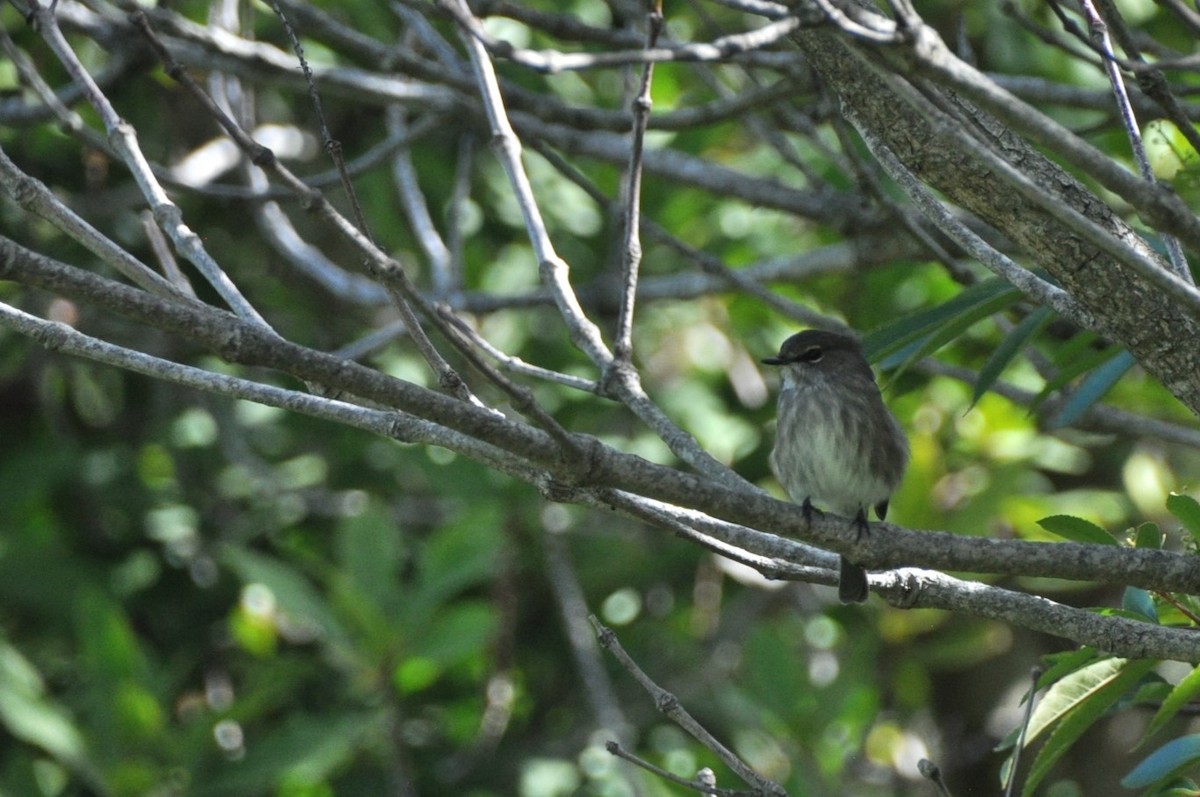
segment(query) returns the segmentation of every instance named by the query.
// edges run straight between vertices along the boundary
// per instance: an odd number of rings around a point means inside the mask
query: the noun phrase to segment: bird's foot
[[[806,498],[802,503],[801,507],[802,515],[807,523],[811,523],[815,514],[817,516],[823,516],[823,512],[813,506],[810,499]]]
[[[864,535],[869,536],[870,531],[865,510],[860,508],[852,522],[856,532],[856,541],[860,541]]]

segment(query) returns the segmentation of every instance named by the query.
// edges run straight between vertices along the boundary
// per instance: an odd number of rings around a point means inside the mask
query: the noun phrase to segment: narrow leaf
[[[1035,708],[1026,735],[1026,746],[1044,731],[1118,676],[1127,662],[1124,658],[1107,658],[1095,662],[1072,673],[1051,686]]]
[[[971,404],[972,408],[992,386],[1006,367],[1028,342],[1055,314],[1045,306],[1037,308],[1026,316],[999,345],[981,369],[975,383]]]
[[[1037,787],[1057,762],[1079,739],[1086,731],[1149,672],[1159,662],[1154,659],[1124,660],[1111,658],[1110,662],[1119,663],[1119,669],[1114,675],[1088,691],[1062,719],[1038,754],[1028,775],[1022,791],[1023,797],[1034,794]]]
[[[1139,746],[1159,730],[1183,708],[1200,694],[1200,666],[1197,666],[1193,671],[1183,678],[1163,701],[1139,742]]]
[[[1023,297],[1017,289],[1010,289],[988,297],[965,308],[933,329],[930,334],[920,340],[917,346],[907,348],[879,363],[885,369],[896,368],[897,374],[906,371],[913,363],[934,352],[961,335],[974,324],[1015,303]]]
[[[1105,529],[1082,518],[1068,515],[1053,515],[1037,520],[1038,525],[1047,531],[1074,542],[1109,545],[1117,545],[1118,541],[1112,534]]]
[[[877,362],[924,337],[933,329],[967,309],[1001,294],[1016,291],[1008,283],[997,278],[983,280],[960,293],[949,301],[935,307],[921,310],[898,319],[865,335],[862,342],[868,361]]]
[[[1102,398],[1136,362],[1132,354],[1123,350],[1115,357],[1089,374],[1075,391],[1057,415],[1050,423],[1050,428],[1059,428],[1069,426],[1076,422],[1085,412]]]
[[[1122,779],[1121,785],[1128,789],[1139,789],[1147,787],[1164,779],[1179,771],[1192,766],[1200,761],[1200,733],[1175,739],[1165,744],[1140,762],[1131,772]]]
[[[1108,347],[1100,350],[1084,349],[1072,358],[1063,359],[1056,362],[1059,370],[1053,379],[1046,383],[1031,405],[1029,410],[1034,411],[1051,395],[1082,375],[1095,369],[1117,356],[1123,350],[1118,347]]]

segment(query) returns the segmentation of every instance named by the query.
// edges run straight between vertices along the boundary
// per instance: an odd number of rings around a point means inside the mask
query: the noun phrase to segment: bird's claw
[[[870,530],[868,522],[866,517],[865,510],[860,509],[852,522],[856,532],[856,542],[861,540],[864,535],[869,535]]]

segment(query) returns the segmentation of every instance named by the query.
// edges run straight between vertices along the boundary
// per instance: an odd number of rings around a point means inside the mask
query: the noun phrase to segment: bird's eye
[[[820,347],[815,346],[807,349],[800,355],[799,359],[804,362],[811,363],[819,362],[823,358],[823,353]]]

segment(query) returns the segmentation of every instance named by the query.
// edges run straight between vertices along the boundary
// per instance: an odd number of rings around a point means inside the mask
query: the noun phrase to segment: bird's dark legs
[[[869,593],[866,571],[858,565],[852,562],[843,555],[840,559],[838,590],[839,599],[844,603],[856,603],[865,601]],[[852,522],[857,534],[856,540],[861,540],[862,536],[870,532],[864,509],[860,509]],[[806,498],[801,505],[801,512],[806,522],[811,523],[814,515],[824,514],[813,506],[810,499]]]
[[[865,533],[868,536],[870,531],[865,508],[860,508],[852,522],[856,531],[856,541],[860,541]]]
[[[838,591],[839,599],[844,603],[855,603],[865,601],[868,595],[868,584],[866,572],[862,567],[852,562],[843,555],[840,560]],[[864,509],[860,508],[852,523],[856,531],[856,540],[860,540],[864,534],[869,534],[869,528]]]

